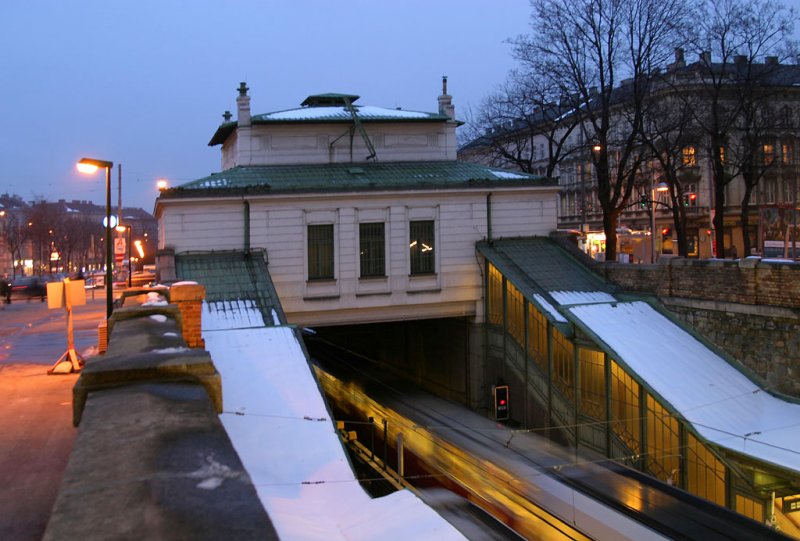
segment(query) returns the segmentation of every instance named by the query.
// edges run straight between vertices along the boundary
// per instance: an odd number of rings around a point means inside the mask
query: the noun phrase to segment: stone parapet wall
[[[661,297],[681,297],[743,304],[795,308],[800,308],[800,264],[751,258],[739,260],[697,260],[671,257],[656,265],[636,265],[613,263],[600,264],[595,267],[607,280],[628,291],[651,294]]]
[[[78,432],[43,540],[50,541],[73,539],[85,541],[121,539],[275,540],[279,538],[218,416],[222,408],[221,380],[208,352],[200,348],[189,349],[180,331],[188,316],[175,304],[148,301],[151,290],[138,290],[122,297],[124,306],[116,307],[108,326],[108,353],[88,359],[74,388],[73,412]],[[200,305],[202,298],[191,284],[176,297]],[[165,299],[175,296],[175,291],[159,291]],[[199,334],[199,313],[196,319]]]

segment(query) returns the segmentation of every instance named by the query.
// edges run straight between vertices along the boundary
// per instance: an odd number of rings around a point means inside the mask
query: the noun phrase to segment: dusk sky
[[[311,93],[338,92],[361,95],[358,103],[435,112],[444,74],[459,118],[494,88],[515,65],[507,39],[528,31],[530,8],[527,0],[352,0],[344,3],[302,0],[0,0],[0,119],[0,153],[3,165],[0,193],[15,193],[28,201],[40,198],[90,200],[102,205],[106,196],[101,172],[89,177],[77,173],[73,164],[84,155],[123,164],[123,204],[153,210],[157,178],[166,178],[173,186],[220,171],[220,148],[206,146],[227,110],[234,111],[239,81],[248,82],[253,115],[296,107]],[[117,202],[117,167],[113,171],[113,203]],[[800,0],[790,0],[785,4],[796,7]]]
[[[151,211],[157,194],[156,179],[164,177],[174,186],[220,170],[220,148],[206,146],[227,110],[235,111],[238,82],[247,81],[253,114],[297,107],[310,93],[339,92],[361,95],[358,103],[435,112],[444,74],[458,115],[481,101],[514,65],[506,39],[527,31],[530,9],[527,0],[353,0],[341,3],[306,0],[184,0],[1,0],[0,5],[0,119],[0,153],[4,165],[0,193],[14,193],[26,199],[81,199],[104,205],[105,191],[102,172],[89,177],[76,172],[74,163],[84,156],[114,161],[112,201],[117,204],[117,162],[122,164],[123,204]]]

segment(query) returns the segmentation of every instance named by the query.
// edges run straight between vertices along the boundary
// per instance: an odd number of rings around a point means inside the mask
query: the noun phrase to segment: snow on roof
[[[241,301],[233,303],[204,303],[202,325],[205,343],[222,378],[224,410],[220,418],[256,489],[259,497],[282,540],[319,541],[389,539],[407,539],[440,541],[465,539],[459,532],[409,491],[401,491],[373,500],[360,486],[351,468],[303,351],[292,329],[287,327],[264,327],[263,317],[258,326],[252,307]]]
[[[316,106],[314,107],[305,107],[258,115],[253,118],[262,121],[284,121],[307,120],[352,120],[351,112],[345,107],[339,106]],[[378,118],[383,119],[425,119],[438,117],[430,113],[397,109],[392,109],[366,105],[354,106],[360,119]]]
[[[538,294],[533,294],[534,299],[548,314],[558,322],[566,323],[567,319],[554,307],[548,302],[545,298]]]
[[[528,175],[525,175],[509,171],[495,170],[494,169],[489,171],[499,179],[523,179],[528,178]]]
[[[571,313],[617,353],[620,361],[627,365],[692,424],[699,434],[709,441],[739,453],[749,455],[770,463],[800,472],[800,405],[785,401],[767,393],[742,373],[687,332],[645,302],[638,301],[607,304],[591,304],[567,308]]]
[[[600,303],[616,302],[616,298],[612,295],[601,291],[550,291],[550,295],[561,305],[587,304]]]

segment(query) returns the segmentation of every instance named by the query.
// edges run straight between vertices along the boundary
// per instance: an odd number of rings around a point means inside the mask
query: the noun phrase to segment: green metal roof
[[[491,188],[540,186],[557,188],[557,180],[523,173],[458,161],[436,161],[432,162],[369,162],[354,164],[286,165],[235,167],[161,192],[160,198],[238,195],[242,193],[299,193],[398,190],[432,190],[487,187]]]
[[[550,293],[563,291],[580,292],[601,292],[610,294],[616,291],[616,287],[608,284],[599,276],[593,273],[549,237],[528,237],[523,238],[498,239],[491,242],[482,241],[476,245],[476,249],[519,289],[524,296],[539,306],[543,314],[560,327],[562,332],[570,330],[568,326],[561,326],[568,320],[558,308],[559,304]],[[559,312],[562,316],[553,318],[554,312]],[[543,305],[540,299],[544,300],[549,305]]]
[[[247,253],[239,251],[221,252],[191,252],[176,254],[176,274],[182,280],[191,280],[202,284],[206,291],[206,301],[211,302],[245,300],[253,300],[260,311],[266,325],[274,324],[272,309],[278,314],[282,322],[285,320],[280,302],[268,271],[263,250],[253,250]]]
[[[501,239],[489,243],[480,242],[477,249],[502,271],[510,276],[523,277],[525,281],[534,283],[545,292],[559,291],[592,291],[613,293],[615,288],[604,282],[602,278],[588,269],[548,237],[529,237],[531,238]]]

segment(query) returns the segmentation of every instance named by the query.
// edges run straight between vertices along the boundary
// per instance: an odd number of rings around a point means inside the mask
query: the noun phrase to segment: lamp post
[[[656,260],[655,256],[656,246],[655,235],[656,231],[655,230],[656,196],[657,192],[662,193],[669,191],[669,187],[667,183],[662,181],[657,184],[654,182],[651,188],[651,199],[650,225],[651,237],[650,241],[651,245],[651,264],[654,264]]]
[[[77,165],[78,170],[83,173],[91,174],[97,171],[98,168],[105,168],[106,205],[105,232],[106,253],[105,257],[106,267],[106,273],[105,277],[106,287],[106,314],[107,320],[111,315],[113,310],[112,257],[112,243],[111,232],[112,228],[111,217],[111,170],[114,162],[89,158],[82,158]]]

